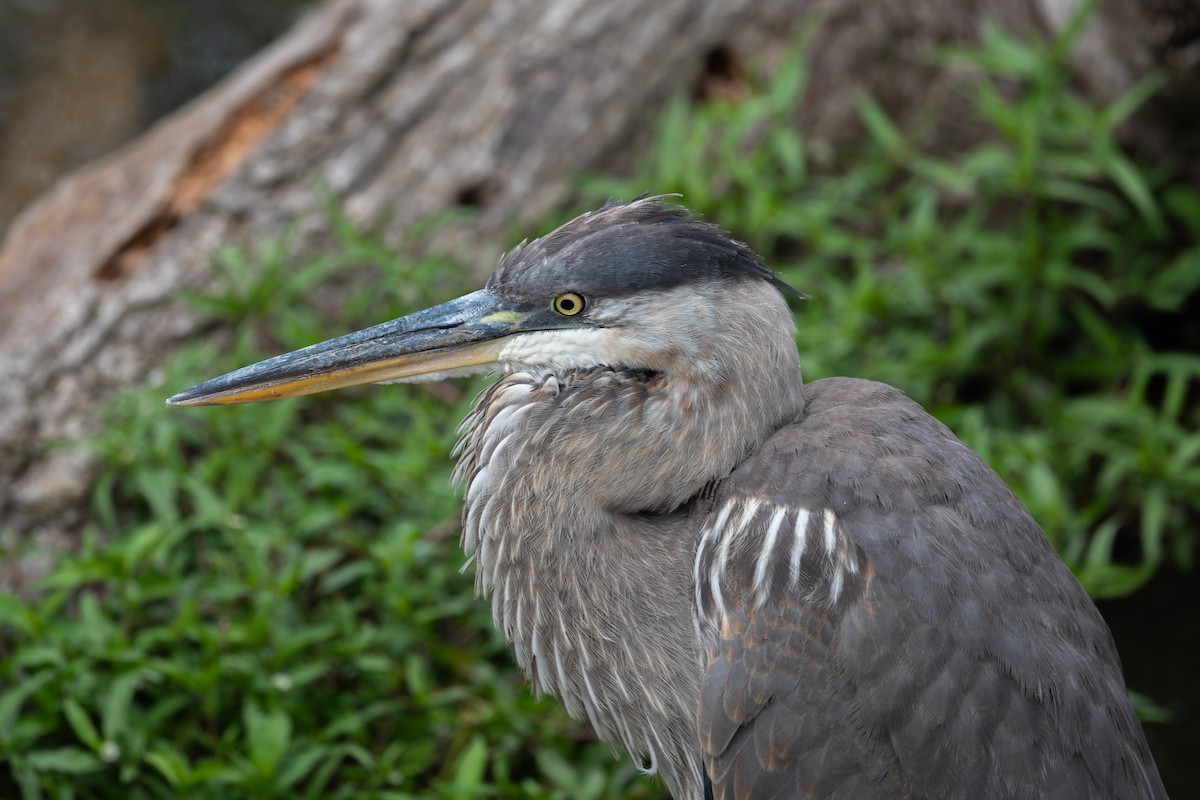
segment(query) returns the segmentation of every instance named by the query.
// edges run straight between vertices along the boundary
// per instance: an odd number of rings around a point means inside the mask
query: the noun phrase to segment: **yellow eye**
[[[577,315],[583,311],[585,306],[585,299],[580,295],[573,292],[567,292],[556,297],[553,301],[553,307],[555,311],[565,316],[573,316]]]

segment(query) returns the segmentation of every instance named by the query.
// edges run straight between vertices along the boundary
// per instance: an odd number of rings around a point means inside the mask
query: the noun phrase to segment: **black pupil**
[[[560,309],[565,312],[571,312],[575,310],[576,306],[575,299],[568,297],[560,298]]]

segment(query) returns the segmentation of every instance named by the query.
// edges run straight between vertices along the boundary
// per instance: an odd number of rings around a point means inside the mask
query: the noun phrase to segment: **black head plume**
[[[783,292],[803,299],[803,294],[783,281],[752,249],[688,209],[667,201],[669,195],[640,198],[627,204],[611,202],[597,210],[578,217],[545,236],[513,249],[502,258],[487,287],[499,295],[540,296],[568,289],[597,297],[616,297],[654,289],[666,289],[694,282],[745,280],[767,280]]]

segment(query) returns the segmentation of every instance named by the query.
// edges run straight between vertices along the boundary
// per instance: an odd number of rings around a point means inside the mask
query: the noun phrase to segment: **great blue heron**
[[[287,397],[366,382],[429,381],[484,371],[502,372],[463,423],[456,474],[466,483],[463,544],[475,562],[477,591],[491,596],[494,618],[536,690],[558,695],[571,713],[659,773],[675,798],[1162,798],[1165,791],[1129,701],[1113,640],[1099,613],[1019,500],[980,458],[896,388],[841,377],[803,384],[783,282],[746,246],[661,197],[590,212],[505,256],[484,289],[432,308],[241,369],[173,396],[172,405],[243,403]]]

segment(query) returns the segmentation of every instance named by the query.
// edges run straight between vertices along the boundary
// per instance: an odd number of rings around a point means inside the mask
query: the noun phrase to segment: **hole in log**
[[[456,202],[458,206],[468,208],[479,208],[486,205],[492,193],[489,186],[484,182],[478,182],[466,186],[460,189],[456,197]]]
[[[721,101],[737,101],[745,99],[749,93],[749,86],[746,65],[742,58],[730,48],[724,45],[718,45],[710,50],[705,56],[703,70],[694,93],[696,99],[704,102]]]

